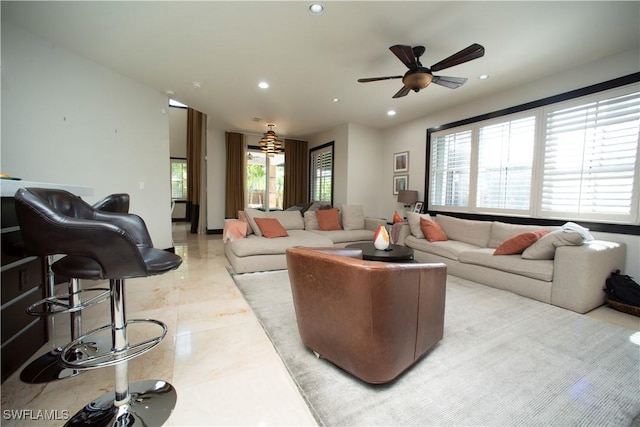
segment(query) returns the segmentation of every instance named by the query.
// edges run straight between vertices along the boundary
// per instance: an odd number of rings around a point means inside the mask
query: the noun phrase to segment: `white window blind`
[[[476,203],[477,207],[511,210],[528,210],[530,206],[532,171],[536,121],[534,116],[479,127],[477,188]]]
[[[634,189],[638,167],[638,148],[640,136],[640,91],[606,98],[568,107],[548,111],[546,115],[546,130],[542,192],[542,213],[546,216],[556,216],[571,215],[576,218],[633,220],[635,214],[633,196],[637,197],[638,189]]]
[[[332,202],[333,168],[333,145],[327,147],[311,153],[310,158],[311,166],[310,171],[312,175],[310,180],[311,184],[311,201],[321,201]]]
[[[468,206],[471,159],[471,141],[472,133],[470,129],[458,132],[435,136],[431,145],[431,161],[430,206],[464,207]]]

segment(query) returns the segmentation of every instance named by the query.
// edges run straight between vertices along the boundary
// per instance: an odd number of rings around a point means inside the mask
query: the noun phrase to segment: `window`
[[[278,210],[283,208],[284,175],[284,166],[285,158],[284,154],[276,154],[269,156],[260,151],[259,147],[250,146],[247,151],[246,160],[246,181],[247,197],[246,199],[247,207],[265,210]]]
[[[329,202],[333,205],[333,153],[334,141],[321,146],[310,149],[310,198],[312,202],[317,201]]]
[[[627,221],[631,220],[634,207],[632,202],[636,178],[640,121],[640,96],[638,92],[612,97],[608,94],[590,102],[546,109],[546,133],[542,190],[542,213],[549,216],[562,216],[575,215],[596,220],[615,217]]]
[[[530,206],[532,171],[534,148],[535,126],[535,115],[506,121],[479,127],[478,141],[477,206],[481,208],[521,211],[528,210]]]
[[[172,200],[187,200],[187,163],[186,159],[178,158],[170,158],[171,170],[171,194]]]
[[[629,224],[640,224],[640,180],[638,176],[640,132],[640,92],[636,84],[598,92],[560,102],[541,104],[535,108],[523,109],[519,112],[494,118],[471,120],[441,131],[430,131],[429,156],[429,209],[489,214],[494,213],[569,220],[578,219],[601,222]]]
[[[430,199],[433,205],[460,207],[468,207],[468,200],[470,176],[471,154],[471,130],[462,130],[456,132],[435,137],[432,146],[431,162],[432,168],[431,197]]]

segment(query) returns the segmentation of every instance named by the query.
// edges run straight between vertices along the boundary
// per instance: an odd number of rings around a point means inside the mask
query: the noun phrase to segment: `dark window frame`
[[[428,206],[429,187],[431,168],[430,162],[431,140],[431,135],[436,132],[508,115],[553,104],[635,83],[640,82],[640,72],[638,72],[597,84],[508,108],[439,126],[426,129],[426,164],[424,188],[425,200],[425,206]],[[569,220],[559,220],[543,218],[524,217],[455,212],[443,210],[433,210],[429,213],[450,215],[466,219],[500,221],[518,224],[529,224],[547,226],[560,226]],[[640,225],[582,221],[576,220],[577,222],[593,231],[632,235],[640,235]]]
[[[335,141],[331,141],[326,143],[309,149],[309,202],[313,202],[313,193],[315,174],[315,168],[312,161],[314,152],[326,149],[327,147],[331,147],[331,191],[330,202],[333,207],[335,183],[335,161]]]

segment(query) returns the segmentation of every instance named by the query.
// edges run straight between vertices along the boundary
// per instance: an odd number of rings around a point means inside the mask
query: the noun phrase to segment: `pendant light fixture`
[[[272,124],[268,124],[269,129],[263,136],[259,143],[260,148],[262,152],[267,154],[267,156],[271,157],[275,154],[282,153],[284,150],[283,145],[283,141],[279,139],[275,132],[271,129],[276,125]]]

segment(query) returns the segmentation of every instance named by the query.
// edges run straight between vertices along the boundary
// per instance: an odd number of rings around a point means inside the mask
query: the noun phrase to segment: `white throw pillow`
[[[307,230],[319,230],[319,225],[316,214],[315,210],[311,211],[307,210],[304,214],[304,229]]]
[[[341,205],[341,214],[342,226],[344,230],[365,230],[365,220],[362,205]]]
[[[424,218],[425,220],[432,221],[431,215],[427,214],[420,214],[412,212],[407,212],[407,221],[409,225],[410,231],[413,236],[419,239],[425,239],[424,233],[422,231],[420,224],[420,218]]]

